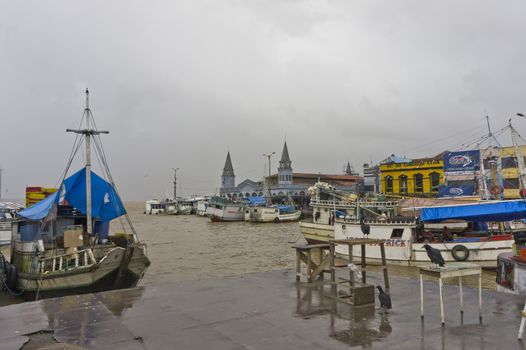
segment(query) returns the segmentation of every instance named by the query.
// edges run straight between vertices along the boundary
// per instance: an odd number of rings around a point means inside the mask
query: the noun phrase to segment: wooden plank
[[[307,250],[321,248],[327,248],[327,249],[331,246],[328,244],[310,244],[312,245],[306,244],[294,244],[296,245],[292,245],[292,248],[302,250]]]
[[[308,269],[309,263],[309,258],[304,253],[300,252],[300,257],[301,261],[305,263]],[[311,260],[311,266],[313,266],[315,268],[319,267],[318,266],[315,262]]]
[[[328,261],[328,259],[323,259],[321,264],[318,265],[317,268],[313,269],[313,270],[310,276],[311,279],[321,274],[324,270],[327,265]]]

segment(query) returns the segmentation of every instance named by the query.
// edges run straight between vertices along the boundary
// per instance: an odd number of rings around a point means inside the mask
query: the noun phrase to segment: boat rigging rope
[[[100,135],[95,135],[93,139],[96,149],[99,154],[103,164],[106,175],[114,190],[116,195],[120,198],[120,194],[109,170],[109,166],[107,160],[102,144],[102,139],[101,141]],[[126,210],[124,215],[133,234],[134,240],[138,242],[138,235]],[[95,120],[90,112],[92,122],[95,130],[97,130],[97,126]],[[114,199],[114,205],[117,205]],[[121,223],[122,225],[122,220]]]

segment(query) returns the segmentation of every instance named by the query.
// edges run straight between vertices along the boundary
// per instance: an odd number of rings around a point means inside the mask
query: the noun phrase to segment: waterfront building
[[[372,193],[376,194],[382,192],[381,187],[380,167],[378,165],[374,166],[371,164],[364,163],[363,168],[364,177],[363,175],[364,189],[364,193]]]
[[[285,142],[283,148],[279,164],[277,173],[271,175],[269,179],[269,189],[267,190],[263,181],[255,181],[248,179],[244,180],[236,186],[234,172],[229,151],[227,157],[221,178],[222,184],[220,191],[220,195],[226,197],[235,198],[251,196],[260,196],[265,195],[268,190],[272,196],[297,196],[304,197],[308,195],[308,188],[312,186],[318,181],[326,182],[333,186],[338,190],[356,192],[363,182],[363,178],[355,174],[336,174],[314,173],[304,173],[294,172],[292,166],[287,143]]]
[[[429,158],[423,158],[410,160],[405,158],[392,155],[381,163],[380,167],[381,179],[381,186],[384,194],[401,195],[435,196],[438,192],[439,187],[443,182],[443,163],[442,154]]]
[[[513,199],[520,198],[520,192],[521,186],[519,178],[520,173],[518,161],[517,160],[515,147],[511,146],[507,147],[501,147],[498,149],[499,153],[499,161],[497,165],[500,169],[501,180],[504,199]],[[520,156],[525,160],[526,150],[526,145],[521,145],[519,148]]]

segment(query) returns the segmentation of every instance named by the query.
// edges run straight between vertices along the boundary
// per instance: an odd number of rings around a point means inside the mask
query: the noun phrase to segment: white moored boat
[[[513,242],[511,231],[495,232],[490,230],[478,231],[469,228],[461,231],[430,231],[424,227],[423,222],[438,222],[447,220],[486,221],[500,221],[513,220],[525,214],[521,211],[525,201],[493,201],[485,203],[438,207],[422,208],[422,222],[406,217],[387,217],[379,216],[373,219],[360,219],[351,217],[337,218],[335,224],[335,239],[348,239],[365,238],[364,231],[369,233],[368,238],[385,240],[385,251],[387,262],[408,265],[414,265],[429,264],[429,259],[423,245],[428,244],[434,248],[439,249],[446,262],[454,262],[463,261],[480,264],[484,267],[495,267],[497,263],[497,256],[501,253],[510,252]],[[380,249],[368,249],[367,254],[367,260],[374,261],[381,261]],[[353,256],[360,257],[362,251],[354,250]],[[340,254],[344,254],[345,250],[336,250]]]
[[[245,218],[244,207],[242,204],[233,202],[225,198],[218,197],[214,197],[210,200],[206,211],[206,215],[213,221],[244,221]]]

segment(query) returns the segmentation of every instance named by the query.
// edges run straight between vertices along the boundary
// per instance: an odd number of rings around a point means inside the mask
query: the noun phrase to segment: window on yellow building
[[[385,179],[385,183],[386,187],[385,192],[388,193],[392,193],[393,191],[393,177],[391,176],[386,176]]]
[[[516,157],[503,157],[501,160],[502,167],[503,169],[510,168],[517,168],[518,166]]]
[[[504,189],[519,189],[520,187],[520,185],[519,178],[505,178],[507,179],[503,179],[503,185]]]
[[[422,193],[423,191],[423,175],[419,173],[418,173],[414,175],[415,192],[418,193]]]
[[[429,176],[430,177],[431,189],[432,192],[436,192],[438,191],[438,187],[440,183],[440,174],[436,172],[432,172]]]
[[[400,189],[400,193],[407,193],[408,187],[408,178],[406,175],[403,175],[399,176]]]

